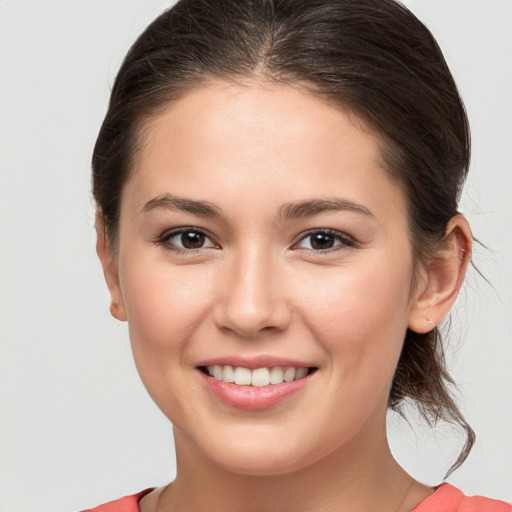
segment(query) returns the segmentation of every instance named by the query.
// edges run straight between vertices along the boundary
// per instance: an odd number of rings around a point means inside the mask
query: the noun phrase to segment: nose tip
[[[243,303],[240,303],[227,305],[218,325],[224,329],[228,329],[235,332],[242,337],[247,338],[255,337],[264,331],[268,331],[272,330],[281,331],[285,329],[288,324],[290,314],[287,308],[282,304],[256,304],[247,300]]]
[[[285,297],[284,288],[279,280],[274,277],[274,273],[260,261],[256,264],[243,266],[239,266],[239,271],[230,272],[228,279],[224,280],[223,293],[222,299],[218,302],[215,313],[215,322],[219,328],[230,330],[245,338],[254,337],[263,332],[272,330],[281,331],[287,328],[290,321],[291,311],[288,302]]]

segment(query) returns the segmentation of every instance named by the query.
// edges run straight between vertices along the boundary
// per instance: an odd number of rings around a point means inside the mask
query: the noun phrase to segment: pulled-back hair
[[[385,169],[402,187],[408,203],[409,228],[416,266],[435,257],[444,242],[447,223],[458,213],[457,204],[470,160],[470,139],[467,116],[452,76],[435,40],[427,28],[403,5],[391,0],[181,0],[151,23],[128,52],[115,81],[107,114],[100,131],[93,154],[93,193],[104,220],[108,241],[115,252],[122,189],[134,170],[134,161],[145,121],[188,92],[211,80],[241,81],[251,79],[301,88],[355,114],[374,130],[381,140],[381,156]],[[446,368],[438,327],[423,335],[408,329],[389,396],[389,406],[398,412],[405,398],[413,400],[426,420],[433,425],[441,419],[460,426],[466,431],[466,443],[450,472],[465,460],[474,442],[474,434],[448,391],[453,382]]]

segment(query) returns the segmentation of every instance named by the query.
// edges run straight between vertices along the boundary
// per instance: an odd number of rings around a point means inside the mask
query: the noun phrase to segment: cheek
[[[412,275],[412,264],[404,259],[401,265],[387,264],[367,264],[356,267],[337,268],[313,281],[301,280],[301,287],[305,288],[297,291],[303,298],[301,305],[302,317],[308,324],[309,328],[321,342],[332,363],[334,371],[346,379],[357,376],[364,380],[391,378],[400,354],[407,326],[410,288]],[[411,269],[405,273],[404,269]]]
[[[141,263],[127,263],[123,273],[125,278],[121,285],[128,318],[131,339],[135,351],[138,346],[143,347],[145,351],[164,352],[182,347],[191,332],[195,330],[198,324],[205,316],[211,301],[207,298],[212,296],[211,281],[208,276],[209,272],[196,266],[186,267],[178,267],[159,262],[151,261],[146,264]],[[138,261],[135,256],[132,261]]]
[[[190,365],[187,347],[193,334],[208,315],[213,291],[208,272],[203,272],[197,267],[173,267],[163,262],[150,261],[147,265],[142,260],[132,256],[123,269],[121,286],[126,307],[131,345],[135,363],[141,379],[149,394],[167,417],[179,420],[191,406],[183,401],[190,395],[182,371]]]

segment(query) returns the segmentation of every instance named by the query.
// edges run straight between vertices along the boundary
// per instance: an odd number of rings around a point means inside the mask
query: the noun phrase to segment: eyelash
[[[309,237],[321,234],[328,235],[334,238],[335,242],[339,242],[338,245],[325,249],[317,249],[299,248],[295,249],[305,251],[311,254],[326,254],[341,249],[354,247],[357,245],[354,239],[339,231],[325,228],[323,229],[314,229],[301,234],[297,242],[294,243],[292,247],[295,247]]]
[[[182,235],[186,233],[194,233],[202,235],[209,240],[214,246],[216,245],[213,240],[213,236],[203,229],[190,226],[191,227],[184,227],[171,230],[166,232],[162,235],[156,240],[157,244],[162,245],[172,250],[177,254],[185,254],[196,253],[201,250],[206,248],[204,247],[196,248],[195,249],[183,248],[177,246],[169,240],[179,235]],[[214,248],[212,247],[205,247],[207,248]]]
[[[328,253],[345,248],[355,247],[357,244],[352,238],[341,232],[334,230],[325,228],[323,229],[314,229],[301,234],[297,241],[293,243],[291,248],[294,250],[300,250],[315,255]],[[166,247],[178,254],[196,253],[204,249],[216,248],[213,236],[203,229],[190,226],[175,229],[166,232],[157,239],[156,243]],[[203,236],[209,240],[213,245],[209,247],[189,248],[181,248],[170,242],[170,239],[186,233],[195,233]],[[326,249],[301,248],[297,246],[308,238],[316,235],[330,235],[338,244]]]

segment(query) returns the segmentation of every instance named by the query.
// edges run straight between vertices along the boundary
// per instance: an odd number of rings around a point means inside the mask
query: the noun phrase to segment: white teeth
[[[238,367],[235,369],[234,376],[234,380],[235,384],[240,385],[250,385],[251,383],[251,370],[242,367]]]
[[[261,387],[269,385],[270,381],[270,371],[266,368],[259,368],[261,369],[256,369],[252,371],[251,384],[254,386]]]
[[[295,368],[291,367],[288,367],[284,372],[284,373],[283,377],[285,382],[290,382],[294,380],[296,372]]]
[[[275,367],[270,370],[270,384],[279,384],[283,382],[283,369],[279,367]]]
[[[303,367],[296,368],[294,367],[279,367],[265,368],[265,367],[252,370],[244,367],[234,367],[230,365],[221,366],[220,364],[206,367],[208,374],[217,380],[221,380],[227,383],[233,383],[240,385],[260,387],[279,384],[305,378],[308,374],[308,367]]]
[[[222,380],[223,368],[219,365],[214,365],[213,368],[213,375],[216,380]]]
[[[223,371],[222,380],[225,382],[231,383],[235,381],[235,372],[233,367],[228,365],[223,367]]]
[[[302,368],[297,368],[294,380],[297,380],[303,378],[307,375],[308,371],[308,369],[304,367],[300,367]]]

